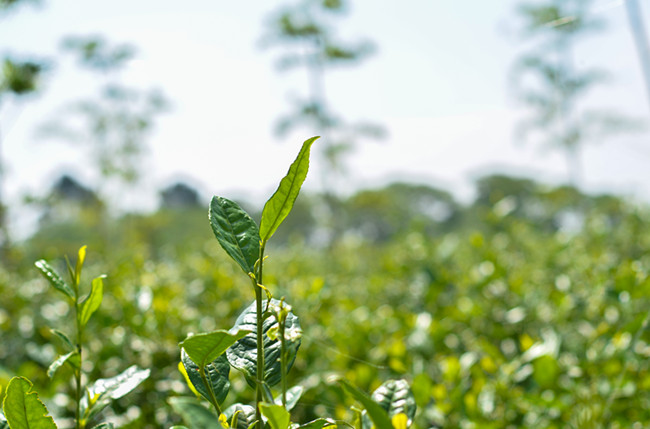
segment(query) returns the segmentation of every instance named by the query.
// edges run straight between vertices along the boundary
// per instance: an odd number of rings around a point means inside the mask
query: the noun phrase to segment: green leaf
[[[191,336],[187,338],[179,344],[196,364],[200,366],[204,366],[213,361],[227,350],[231,345],[252,331],[244,329],[239,329],[234,334],[229,331],[223,330],[218,330],[208,333],[203,333]]]
[[[103,295],[103,280],[104,276],[96,277],[92,282],[91,291],[89,295],[83,304],[80,316],[80,321],[82,326],[85,326],[94,312],[98,309],[102,301]]]
[[[82,399],[81,406],[82,413],[87,421],[91,419],[109,405],[111,401],[122,397],[134,389],[143,381],[150,376],[150,369],[141,370],[136,366],[131,366],[128,369],[114,377],[105,379],[98,379],[92,385],[87,388],[87,395]]]
[[[247,330],[251,332],[236,342],[226,352],[228,360],[232,366],[245,374],[248,382],[252,385],[251,380],[255,380],[256,376],[257,354],[257,339],[256,335],[257,329],[256,304],[254,300],[239,316],[233,329]],[[268,331],[279,324],[274,316],[270,316],[263,321],[263,336],[265,363],[264,379],[270,387],[281,381],[281,362],[280,357],[281,343],[279,338],[274,340],[267,335]],[[299,318],[290,311],[287,316],[285,328],[287,351],[287,372],[291,368],[295,360],[301,341]],[[272,299],[270,305],[280,305],[280,300]],[[266,307],[266,300],[263,300],[263,307]]]
[[[233,405],[226,409],[223,413],[226,417],[232,429],[248,429],[248,427],[256,421],[255,408],[251,406],[237,403]],[[233,425],[233,417],[237,414],[235,420]]]
[[[287,216],[292,209],[301,187],[306,177],[309,167],[309,160],[311,145],[320,137],[312,137],[304,142],[300,151],[297,157],[290,167],[286,175],[281,181],[278,188],[265,205],[262,214],[259,233],[263,243],[267,242]]]
[[[47,376],[52,379],[57,370],[67,362],[71,364],[73,367],[78,368],[80,363],[79,355],[76,351],[72,351],[64,355],[58,357],[49,367],[47,371]]]
[[[281,405],[270,404],[264,403],[260,403],[259,405],[261,413],[267,420],[272,429],[288,429],[290,424],[290,415],[288,411],[284,409]]]
[[[68,351],[71,351],[75,349],[75,346],[66,334],[62,332],[55,329],[51,329],[50,332],[58,337],[62,342]]]
[[[0,414],[0,429],[10,429],[8,424],[6,420],[5,421],[4,416],[1,412]]]
[[[347,393],[362,404],[377,429],[393,429],[392,423],[387,413],[379,404],[374,401],[367,394],[351,384],[346,379],[339,379],[338,381]]]
[[[403,413],[408,417],[408,421],[407,426],[411,424],[415,415],[416,409],[416,405],[414,396],[407,381],[400,378],[400,380],[388,380],[375,390],[371,397],[376,402],[386,411],[391,418],[398,414]]]
[[[101,423],[93,427],[92,429],[114,429],[115,427],[113,423],[107,422],[103,422],[105,423]]]
[[[319,418],[317,419],[309,422],[299,426],[300,429],[321,429],[325,427],[334,426],[336,425],[336,421],[330,418]]]
[[[222,247],[231,258],[237,262],[245,273],[253,273],[255,263],[259,257],[259,253],[260,239],[257,225],[253,220],[237,203],[222,197],[214,196],[211,201],[209,213],[209,220],[215,236]]]
[[[211,411],[205,408],[197,399],[189,397],[171,397],[169,402],[173,409],[180,415],[190,428],[195,429],[222,429],[222,427],[218,420],[218,417]]]
[[[203,381],[200,374],[199,367],[188,355],[183,348],[181,351],[181,360],[190,381],[196,390],[205,398],[210,401],[210,396],[209,389],[211,389],[218,403],[221,405],[227,396],[230,386],[229,376],[230,366],[224,354],[221,355],[211,362],[205,365],[205,375],[210,386],[206,386]]]
[[[76,262],[75,269],[75,282],[78,286],[80,284],[81,274],[86,255],[86,250],[87,246],[85,245],[79,249],[78,254],[78,258]]]
[[[32,383],[27,379],[23,377],[14,377],[10,381],[6,391],[6,395],[3,404],[3,409],[9,426],[13,429],[48,429],[57,427],[44,404],[40,400],[36,392],[32,391]]]
[[[303,386],[298,386],[300,385],[289,388],[286,393],[287,402],[286,403],[286,409],[289,411],[293,409],[299,400],[304,390]],[[277,405],[282,405],[282,396],[281,394],[273,401]]]
[[[72,289],[54,269],[44,260],[40,260],[35,263],[35,265],[37,268],[49,282],[53,287],[64,294],[73,301],[75,300],[75,295]]]

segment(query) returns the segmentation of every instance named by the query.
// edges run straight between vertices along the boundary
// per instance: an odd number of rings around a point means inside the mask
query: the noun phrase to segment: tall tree
[[[519,125],[520,136],[524,139],[534,137],[550,147],[560,148],[565,152],[570,183],[577,186],[581,180],[581,148],[583,144],[601,139],[606,135],[626,129],[631,125],[626,119],[608,112],[581,109],[579,103],[587,92],[605,79],[606,75],[601,69],[580,69],[574,65],[574,48],[579,39],[590,33],[603,28],[603,23],[589,12],[593,0],[548,0],[543,3],[527,3],[520,6],[519,14],[524,24],[524,34],[527,38],[536,37],[538,41],[537,47],[517,60],[514,69],[520,99],[532,110],[531,116]]]
[[[45,136],[85,145],[96,170],[101,173],[102,180],[97,185],[101,197],[106,198],[111,191],[119,190],[123,186],[131,186],[137,182],[141,174],[141,157],[145,149],[146,139],[151,131],[156,117],[165,110],[168,104],[166,99],[159,90],[142,90],[130,88],[121,83],[118,74],[136,54],[131,46],[123,44],[113,46],[100,37],[69,37],[62,42],[64,49],[74,54],[82,67],[98,74],[103,81],[97,96],[77,101],[71,104],[41,128],[41,134]]]
[[[266,46],[272,46],[282,50],[277,63],[280,70],[285,71],[300,67],[305,71],[308,84],[306,92],[301,96],[293,100],[290,112],[279,119],[277,126],[277,132],[282,135],[298,127],[303,127],[311,134],[318,134],[324,136],[319,146],[326,162],[325,174],[329,175],[325,188],[330,189],[327,183],[333,183],[331,173],[345,173],[344,156],[353,148],[361,137],[378,138],[384,134],[383,128],[373,123],[347,121],[332,108],[333,103],[327,96],[325,77],[327,70],[339,66],[357,64],[373,52],[373,45],[367,41],[357,42],[345,42],[336,37],[334,29],[339,20],[343,17],[349,6],[345,0],[301,0],[291,5],[280,7],[269,20],[264,39]]]
[[[650,48],[648,44],[648,35],[643,20],[640,6],[637,0],[626,0],[625,3],[630,29],[632,33],[640,62],[646,88],[646,95],[649,104],[650,102]]]
[[[10,101],[25,97],[37,91],[40,78],[44,67],[44,63],[31,60],[18,60],[15,58],[7,57],[2,60],[2,67],[0,71],[0,108]],[[2,154],[3,136],[2,129],[0,129],[0,253],[5,253],[10,244],[10,238],[7,223],[7,207],[4,197],[3,188],[5,177],[5,162]],[[0,19],[5,17],[19,6],[25,3],[35,1],[25,0],[0,0]]]

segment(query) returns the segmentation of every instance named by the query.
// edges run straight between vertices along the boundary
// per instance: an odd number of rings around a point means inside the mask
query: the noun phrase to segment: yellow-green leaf
[[[80,320],[81,324],[85,326],[89,320],[91,316],[99,307],[101,303],[103,295],[103,280],[104,276],[101,276],[94,279],[92,283],[91,290],[90,294],[83,304],[80,316]]]

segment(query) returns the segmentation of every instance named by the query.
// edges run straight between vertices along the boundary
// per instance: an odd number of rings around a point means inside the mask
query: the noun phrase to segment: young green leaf
[[[379,404],[374,401],[367,394],[351,384],[346,379],[339,379],[338,381],[347,393],[353,397],[362,404],[377,429],[393,429],[392,423],[386,412]]]
[[[254,272],[254,267],[255,263],[259,257],[259,251],[260,241],[258,227],[251,217],[236,203],[223,197],[214,196],[211,201],[209,213],[209,220],[215,236],[222,247],[234,261],[235,260],[246,274]]]
[[[58,337],[62,342],[68,351],[71,351],[75,349],[75,347],[72,342],[67,335],[62,332],[55,329],[51,329],[50,332]]]
[[[35,265],[43,275],[49,282],[53,287],[64,294],[69,298],[74,301],[75,299],[75,295],[73,290],[53,268],[44,260],[40,260],[35,263]]]
[[[288,429],[290,424],[290,414],[285,408],[280,405],[270,404],[264,403],[260,403],[259,405],[261,412],[268,422],[272,429]]]
[[[172,407],[192,429],[223,429],[219,422],[218,417],[211,411],[205,408],[197,399],[189,397],[173,397],[168,400]]]
[[[317,419],[309,422],[299,426],[300,429],[321,429],[325,427],[334,426],[336,426],[336,421],[330,418],[319,418]]]
[[[219,330],[208,333],[204,333],[191,336],[187,338],[179,344],[194,362],[201,367],[205,367],[209,363],[213,361],[227,350],[233,344],[238,340],[250,333],[250,330],[239,330],[234,333],[223,330]]]
[[[49,367],[47,371],[47,376],[52,379],[57,370],[67,362],[73,366],[73,367],[78,368],[80,363],[79,355],[76,351],[72,351],[64,355],[58,357]]]
[[[92,429],[114,429],[114,424],[109,422],[103,422],[105,423],[101,423],[93,427]]]
[[[309,139],[304,142],[300,151],[297,157],[290,167],[286,175],[281,181],[278,188],[265,205],[262,214],[259,233],[263,243],[267,242],[290,212],[297,197],[308,172],[310,151],[312,144],[320,137],[316,136]]]
[[[226,409],[223,413],[227,419],[232,429],[248,429],[255,421],[255,407],[238,403],[233,405]]]
[[[78,254],[78,258],[76,262],[75,269],[75,282],[77,285],[80,284],[81,274],[86,255],[86,250],[87,246],[84,245],[79,249]]]
[[[407,381],[400,378],[400,380],[388,380],[374,391],[371,398],[381,406],[388,414],[392,418],[399,414],[404,414],[408,417],[407,425],[411,424],[415,415],[416,409],[416,405],[414,396]]]
[[[8,424],[12,429],[55,429],[57,427],[44,404],[40,400],[37,393],[32,390],[32,384],[28,379],[21,377],[15,377],[11,379],[7,388],[3,406],[4,413]]]
[[[287,390],[286,395],[287,399],[286,408],[289,412],[293,409],[299,400],[304,390],[303,386],[297,385],[299,386],[294,386]],[[282,395],[278,395],[273,402],[277,405],[282,405]]]
[[[226,353],[231,366],[243,372],[251,385],[256,376],[257,366],[257,339],[256,335],[257,329],[256,302],[252,302],[239,316],[233,329],[243,329],[251,332],[231,346]],[[262,328],[263,332],[264,354],[265,363],[264,374],[264,380],[270,387],[281,381],[281,342],[279,338],[271,339],[267,334],[273,327],[277,327],[278,323],[274,315],[264,319]],[[289,311],[286,320],[285,332],[287,349],[287,372],[291,368],[296,357],[297,351],[301,343],[301,331],[298,317]],[[279,305],[279,300],[271,299],[272,305]],[[266,307],[266,299],[261,306]]]
[[[143,381],[149,377],[150,371],[149,369],[142,370],[135,366],[128,367],[128,369],[114,377],[105,379],[98,379],[92,385],[87,388],[87,395],[82,399],[81,406],[82,413],[87,421],[91,419],[109,405],[112,400],[118,399],[127,394],[134,389]],[[87,398],[91,398],[91,404]]]
[[[222,404],[228,393],[230,386],[229,376],[230,366],[224,354],[221,355],[205,366],[205,373],[209,386],[205,385],[200,374],[200,369],[198,365],[192,361],[185,351],[185,349],[181,349],[181,360],[189,381],[199,394],[209,401],[211,400],[209,390],[211,389],[218,403]]]
[[[98,309],[101,303],[103,295],[103,280],[104,276],[96,277],[92,282],[91,291],[87,299],[83,302],[80,318],[81,325],[85,326],[94,312]]]

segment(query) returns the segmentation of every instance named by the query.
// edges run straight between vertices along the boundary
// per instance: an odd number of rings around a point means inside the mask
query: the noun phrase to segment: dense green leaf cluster
[[[372,234],[347,232],[341,240],[319,247],[298,242],[274,248],[264,273],[264,284],[276,297],[289,296],[302,326],[300,353],[288,377],[289,386],[303,386],[302,396],[291,412],[291,421],[307,422],[322,417],[353,420],[349,407],[354,403],[341,384],[329,382],[334,372],[364,392],[374,392],[386,379],[408,379],[419,411],[413,418],[416,427],[579,427],[630,427],[650,424],[650,355],[647,316],[650,276],[648,210],[615,198],[588,198],[567,188],[541,189],[534,184],[494,177],[481,183],[476,204],[466,208],[454,208],[457,218],[441,233],[418,219],[404,229],[395,229],[379,241]],[[179,400],[192,394],[178,369],[178,344],[190,332],[209,332],[232,325],[251,301],[249,284],[240,267],[216,244],[202,212],[204,241],[189,240],[167,247],[147,241],[160,223],[141,228],[130,245],[113,247],[112,253],[90,253],[85,270],[92,279],[107,271],[101,305],[88,321],[88,379],[110,378],[131,365],[152,369],[151,374],[127,399],[118,399],[101,414],[122,427],[167,427],[180,423]],[[53,416],[73,417],[72,404],[51,401],[55,392],[74,393],[68,381],[74,368],[64,364],[49,382],[46,369],[66,347],[65,340],[49,327],[65,332],[72,307],[54,297],[46,281],[31,268],[16,266],[10,270],[0,266],[0,327],[4,344],[0,352],[0,384],[4,395],[10,378],[18,373],[30,379]],[[231,370],[229,392],[221,407],[232,422],[233,404],[249,404],[255,400],[244,375]],[[370,214],[373,200],[390,209],[390,192],[375,191],[357,202]],[[65,272],[65,266],[44,249],[42,254],[58,272]],[[251,421],[251,413],[240,406],[238,428]],[[392,225],[387,210],[378,212],[376,225]],[[138,226],[161,221],[155,217],[134,221]],[[168,405],[168,397],[180,397]]]

